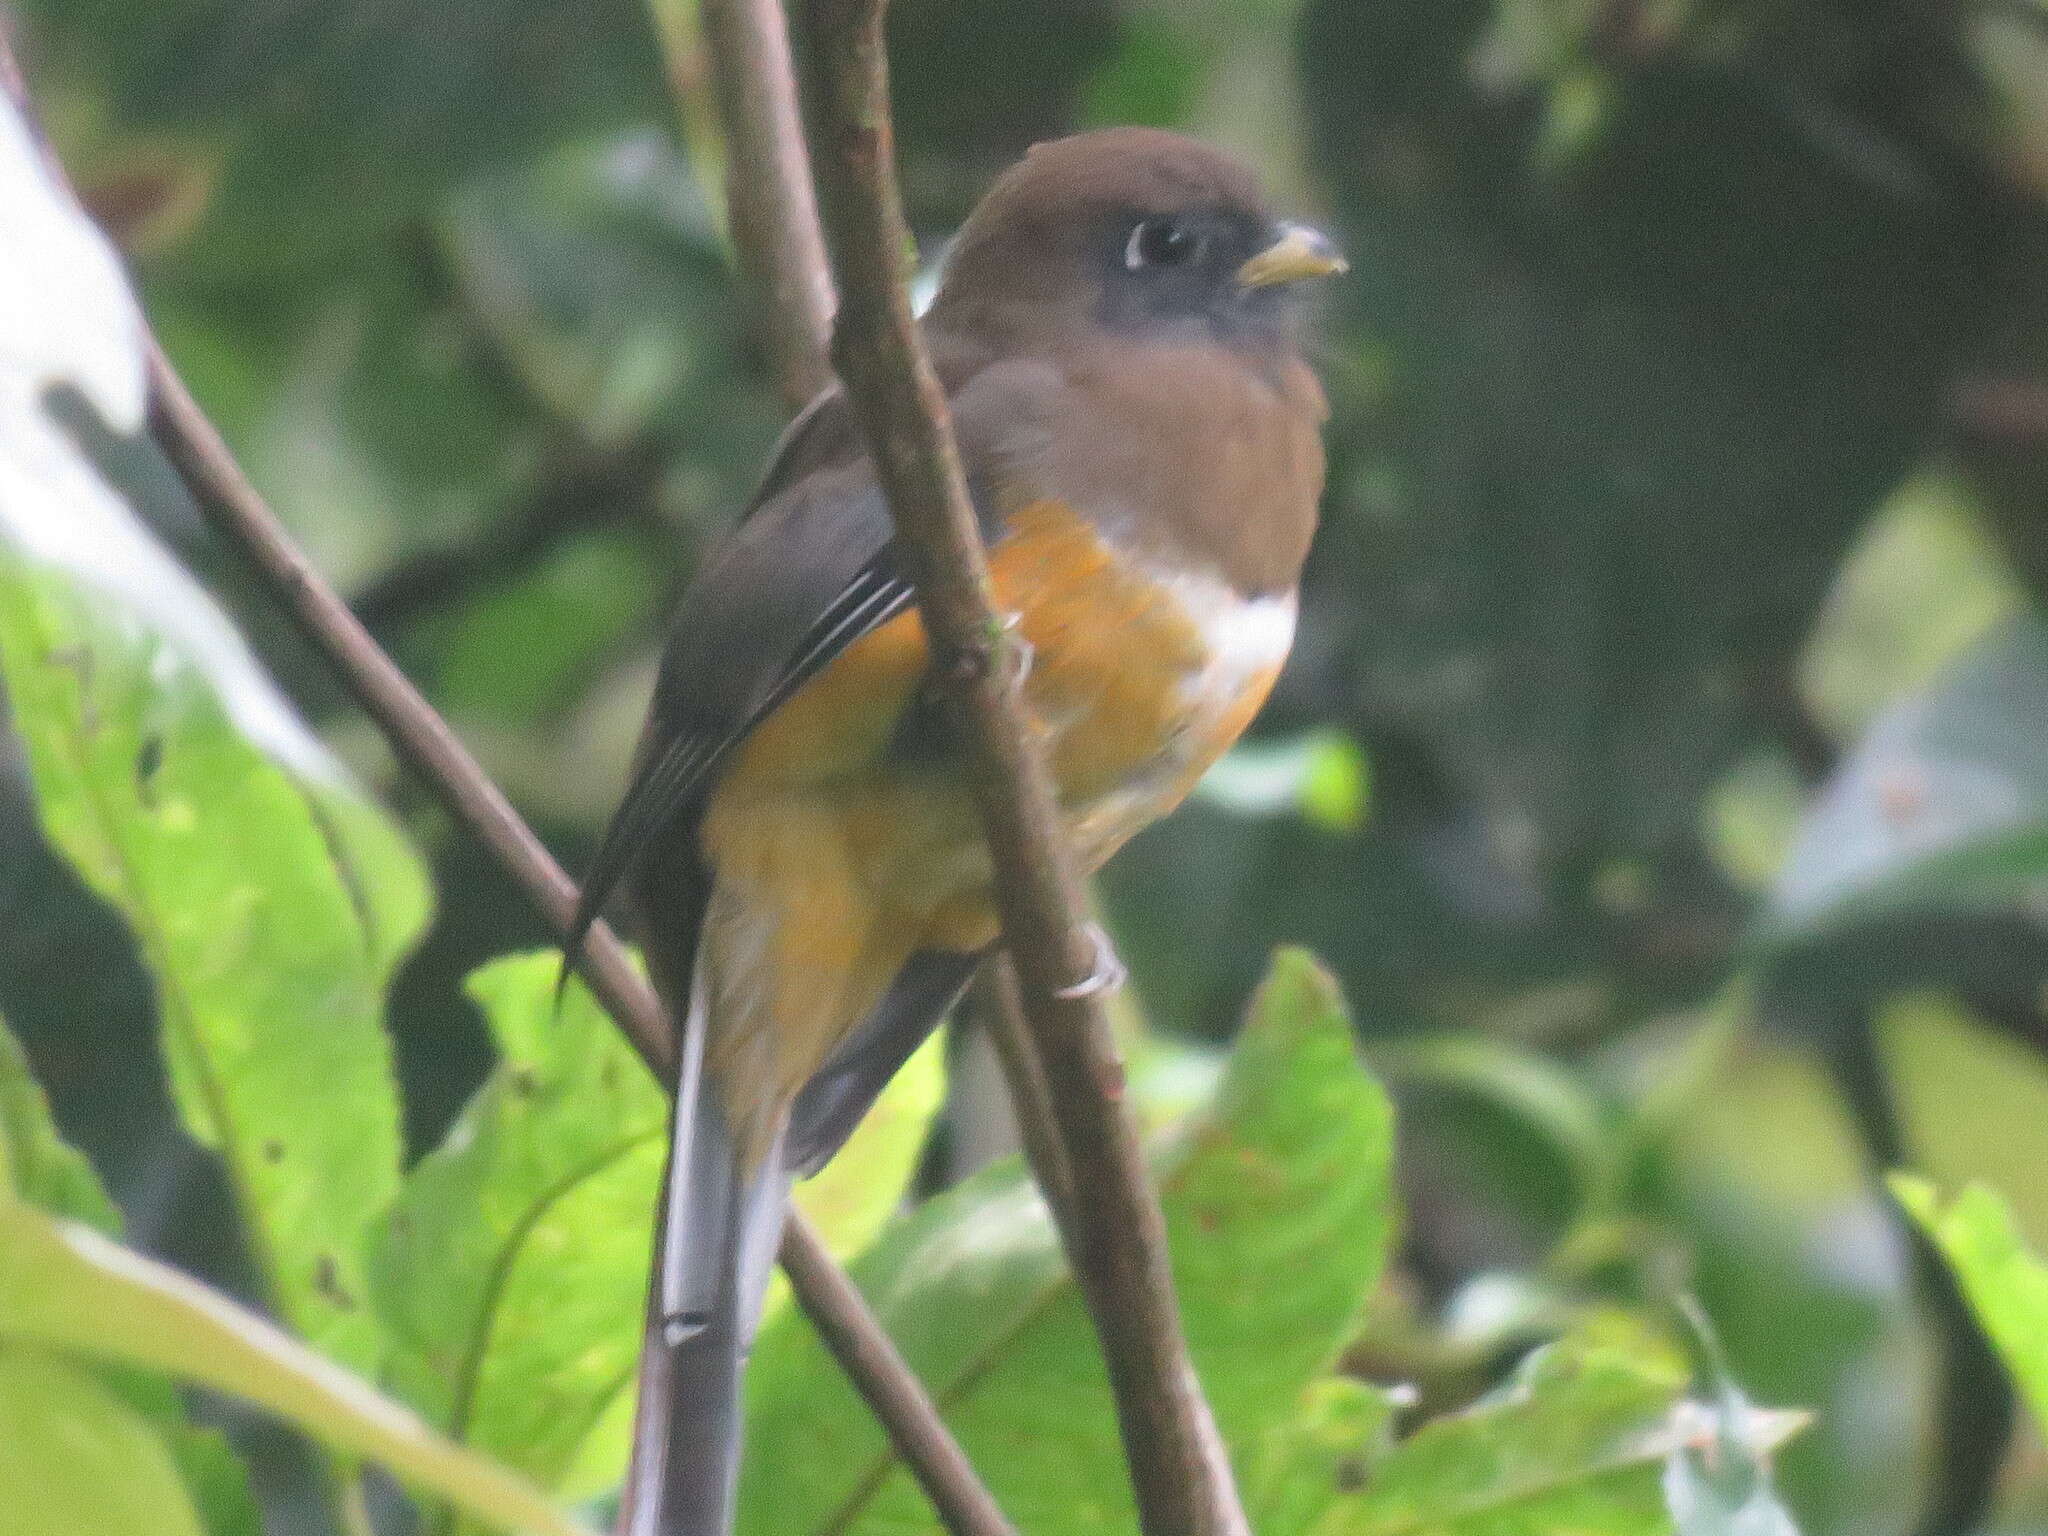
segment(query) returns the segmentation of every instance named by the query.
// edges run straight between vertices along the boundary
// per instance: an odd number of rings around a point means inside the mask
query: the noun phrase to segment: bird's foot
[[[1035,662],[1035,646],[1022,633],[1022,615],[1008,612],[1001,619],[1003,634],[1002,654],[1008,673],[1006,682],[1013,689],[1021,689],[1031,673]]]
[[[1069,1001],[1105,995],[1121,988],[1128,980],[1128,970],[1116,953],[1107,935],[1098,923],[1084,924],[1084,931],[1090,942],[1095,956],[1088,974],[1074,984],[1055,990],[1054,997]]]

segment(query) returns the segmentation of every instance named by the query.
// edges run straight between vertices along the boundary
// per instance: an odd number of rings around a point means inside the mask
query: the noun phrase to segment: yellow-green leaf
[[[1386,1097],[1362,1069],[1335,985],[1306,955],[1283,953],[1254,1005],[1211,1106],[1157,1158],[1181,1305],[1195,1361],[1233,1455],[1245,1467],[1346,1340],[1385,1254],[1395,1218],[1389,1182],[1392,1118]],[[1014,1160],[998,1165],[890,1227],[853,1272],[1010,1516],[1025,1530],[1129,1532],[1135,1516],[1094,1335],[1036,1191]],[[928,1509],[800,1316],[790,1312],[764,1328],[749,1379],[749,1456],[743,1470],[741,1529],[749,1536],[928,1529]]]
[[[1971,1307],[2020,1387],[2037,1424],[2048,1424],[2048,1263],[2027,1249],[2010,1205],[1999,1193],[1981,1184],[1970,1184],[1944,1209],[1931,1182],[1915,1176],[1895,1173],[1890,1184],[1902,1204],[1935,1242],[1956,1274]]]
[[[162,1439],[140,1413],[88,1371],[51,1352],[0,1342],[0,1506],[7,1531],[35,1536],[204,1536],[204,1529]]]
[[[93,1359],[161,1372],[243,1398],[292,1422],[339,1450],[380,1462],[411,1486],[501,1529],[553,1536],[588,1536],[522,1480],[439,1436],[410,1412],[382,1398],[355,1377],[208,1287],[122,1247],[85,1227],[57,1220],[16,1199],[0,1199],[0,1345],[62,1350]]]

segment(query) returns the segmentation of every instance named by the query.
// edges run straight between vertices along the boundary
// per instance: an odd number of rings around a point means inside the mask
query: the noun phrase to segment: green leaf
[[[11,1194],[54,1214],[84,1222],[102,1232],[116,1232],[120,1217],[87,1159],[59,1138],[43,1090],[30,1074],[26,1058],[12,1032],[0,1020],[0,1200]]]
[[[542,716],[561,699],[574,696],[576,681],[617,642],[621,629],[646,620],[659,598],[659,574],[634,547],[615,540],[588,538],[568,542],[524,578],[476,598],[448,627],[447,646],[436,670],[438,692],[470,718],[513,730]]]
[[[1211,1109],[1161,1157],[1162,1189],[1182,1309],[1196,1363],[1235,1458],[1249,1466],[1270,1431],[1342,1347],[1383,1261],[1394,1221],[1388,1179],[1392,1118],[1385,1096],[1359,1065],[1335,985],[1304,954],[1283,953],[1254,1006]],[[855,1276],[1020,1529],[1128,1531],[1134,1520],[1109,1399],[1092,1333],[1037,1194],[1015,1162],[996,1166],[895,1225],[854,1267]],[[921,1499],[800,1318],[790,1313],[764,1329],[749,1377],[750,1452],[743,1481],[741,1530],[749,1534],[925,1529]]]
[[[332,280],[326,268],[430,209],[452,183],[561,138],[659,114],[664,98],[642,6],[615,0],[580,8],[574,29],[562,29],[560,10],[542,0],[514,0],[479,11],[457,0],[430,0],[397,16],[264,8],[243,12],[203,0],[166,0],[139,11],[110,0],[45,0],[35,18],[41,72],[69,85],[65,100],[86,89],[111,130],[203,147],[215,161],[206,221],[198,226],[183,267],[233,275],[244,287],[313,287]],[[278,60],[290,60],[289,86],[279,88]]]
[[[113,1386],[155,1425],[210,1536],[263,1536],[263,1519],[247,1466],[223,1430],[190,1422],[179,1390],[165,1378],[102,1368]]]
[[[1943,1210],[1931,1182],[1904,1173],[1892,1175],[1891,1186],[1898,1199],[1936,1244],[1955,1272],[1972,1309],[2014,1377],[2037,1423],[2048,1424],[2048,1264],[2025,1248],[2009,1202],[1981,1183],[1968,1186]]]
[[[141,1415],[88,1371],[45,1351],[0,1345],[0,1508],[7,1511],[8,1528],[25,1536],[202,1536],[205,1531],[163,1441]]]
[[[615,447],[657,423],[681,424],[704,411],[731,411],[734,401],[708,398],[708,389],[732,391],[728,365],[739,331],[720,245],[701,191],[669,135],[640,130],[627,136],[567,146],[523,167],[474,182],[452,201],[443,225],[449,260],[472,297],[479,322],[525,382],[596,442]]]
[[[1187,121],[1219,61],[1220,51],[1211,40],[1196,36],[1192,29],[1140,11],[1121,18],[1117,50],[1096,67],[1082,84],[1081,119],[1090,126],[1135,123],[1170,127]]]
[[[110,1236],[119,1232],[120,1217],[87,1159],[59,1138],[41,1088],[29,1074],[26,1059],[11,1032],[0,1022],[0,1200],[20,1199],[53,1215],[70,1218]],[[109,1371],[103,1384],[125,1401],[125,1411],[139,1413],[153,1425],[191,1492],[211,1536],[260,1536],[260,1517],[241,1461],[218,1430],[192,1426],[176,1393],[159,1378]],[[0,1508],[10,1507],[0,1493]]]
[[[1532,1150],[1568,1174],[1576,1212],[1610,1202],[1623,1171],[1619,1117],[1584,1076],[1574,1074],[1550,1057],[1507,1040],[1469,1033],[1431,1035],[1387,1045],[1375,1053],[1374,1063],[1399,1089],[1451,1096],[1502,1115],[1529,1134],[1514,1144],[1514,1154],[1524,1164],[1522,1182],[1531,1183],[1528,1166]]]
[[[449,1502],[495,1527],[564,1536],[588,1536],[584,1528],[558,1513],[530,1486],[493,1464],[446,1441],[409,1412],[380,1397],[355,1377],[208,1287],[120,1246],[83,1226],[60,1221],[12,1198],[0,1200],[0,1346],[59,1349],[108,1363],[160,1372],[236,1396],[284,1417],[343,1452],[379,1461],[414,1489]],[[128,1530],[117,1522],[93,1530]]]
[[[1800,692],[1818,729],[1838,743],[1858,740],[1890,709],[1931,686],[2001,622],[2024,610],[2028,597],[2009,550],[1988,524],[1991,510],[1970,472],[1922,464],[1878,507],[1842,563],[1798,662]]]
[[[0,339],[0,674],[27,757],[45,833],[132,928],[153,979],[173,1094],[188,1128],[222,1158],[254,1256],[279,1314],[331,1353],[359,1365],[373,1363],[380,1343],[362,1300],[359,1253],[364,1224],[395,1192],[401,1139],[381,1008],[390,970],[423,925],[429,899],[424,874],[394,827],[356,794],[284,704],[221,613],[148,532],[81,445],[140,430],[144,395],[140,321],[112,251],[62,194],[48,185],[37,150],[11,108],[0,108],[0,176],[17,236],[0,255],[0,285],[50,293],[49,304],[7,311]],[[100,454],[160,496],[167,477],[140,443]]]
[[[408,1175],[401,1197],[373,1229],[369,1263],[371,1299],[393,1343],[386,1377],[397,1393],[453,1438],[488,1452],[551,1488],[580,1493],[610,1485],[624,1460],[626,1419],[609,1411],[630,1384],[639,1345],[652,1216],[666,1149],[668,1103],[622,1036],[576,982],[554,1002],[559,955],[546,951],[500,959],[474,973],[468,987],[487,1017],[501,1060],[443,1142]],[[798,1200],[838,1253],[863,1245],[897,1209],[941,1086],[937,1044],[912,1057],[827,1173],[799,1187]]]
[[[1272,1432],[1256,1470],[1245,1482],[1255,1530],[1269,1534],[1310,1530],[1336,1497],[1362,1488],[1371,1468],[1390,1448],[1397,1405],[1389,1392],[1351,1377],[1332,1377],[1310,1385],[1293,1420]]]
[[[653,1205],[665,1153],[666,1102],[637,1057],[579,983],[566,988],[556,1017],[557,954],[547,951],[501,959],[473,973],[468,989],[484,1010],[500,1054],[499,1064],[437,1149],[408,1175],[402,1195],[374,1230],[369,1259],[372,1300],[392,1339],[388,1378],[401,1395],[451,1437],[491,1453],[550,1487],[560,1481],[592,1426],[630,1379],[639,1342]]]
[[[1369,765],[1359,745],[1349,736],[1333,730],[1317,730],[1279,741],[1249,743],[1233,749],[1206,774],[1197,787],[1197,797],[1245,816],[1270,816],[1290,811],[1325,831],[1339,835],[1355,832],[1364,822],[1369,808],[1370,788]]]
[[[281,1315],[326,1350],[359,1366],[373,1362],[380,1343],[363,1302],[358,1254],[363,1227],[396,1190],[400,1142],[388,1043],[380,1022],[390,968],[424,920],[427,897],[422,874],[394,828],[340,785],[303,779],[264,754],[231,725],[210,685],[173,651],[76,587],[0,552],[0,663],[30,760],[46,832],[132,927],[154,980],[174,1096],[189,1129],[223,1159],[257,1260]]]
[[[1615,1341],[1573,1337],[1532,1354],[1507,1385],[1468,1411],[1427,1424],[1378,1465],[1357,1495],[1338,1498],[1312,1529],[1356,1536],[1458,1536],[1566,1530],[1619,1535],[1667,1529],[1657,1473],[1670,1445],[1662,1433],[1688,1382],[1683,1360],[1639,1335]]]
[[[1345,1475],[1328,1479],[1319,1507],[1298,1488],[1286,1508],[1294,1519],[1261,1527],[1267,1536],[1551,1536],[1651,1536],[1673,1530],[1660,1482],[1660,1469],[1677,1450],[1712,1440],[1718,1423],[1711,1413],[1684,1398],[1689,1371],[1674,1349],[1618,1316],[1589,1326],[1529,1356],[1506,1385],[1464,1412],[1433,1421],[1377,1459],[1361,1444],[1349,1460],[1330,1459]],[[1738,1425],[1745,1444],[1768,1449],[1797,1429],[1802,1416],[1751,1410]]]

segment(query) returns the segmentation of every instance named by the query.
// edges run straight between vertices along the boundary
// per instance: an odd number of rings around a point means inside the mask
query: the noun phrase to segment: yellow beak
[[[1279,226],[1279,236],[1273,243],[1247,260],[1236,272],[1237,283],[1246,288],[1259,288],[1272,285],[1340,274],[1348,270],[1348,264],[1328,237],[1305,225],[1286,223]]]

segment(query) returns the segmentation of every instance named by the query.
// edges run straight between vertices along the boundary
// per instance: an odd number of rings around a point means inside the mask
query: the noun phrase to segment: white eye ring
[[[1174,265],[1194,255],[1201,243],[1200,238],[1168,219],[1145,219],[1134,226],[1126,244],[1125,261],[1128,270],[1135,271],[1148,266]],[[1163,250],[1148,254],[1144,247],[1147,241],[1156,236],[1168,242]]]

